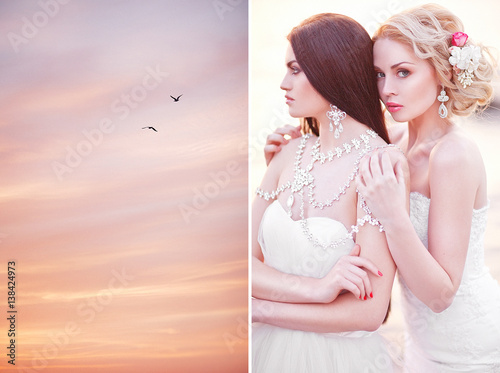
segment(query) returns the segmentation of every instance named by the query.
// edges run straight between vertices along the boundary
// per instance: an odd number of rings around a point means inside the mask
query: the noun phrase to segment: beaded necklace
[[[304,212],[304,190],[307,185],[309,190],[308,195],[310,205],[314,208],[324,209],[326,207],[331,207],[333,203],[339,201],[341,196],[345,194],[351,183],[359,172],[359,164],[363,156],[373,149],[370,144],[370,139],[379,136],[372,130],[367,130],[365,134],[360,134],[360,139],[352,139],[350,143],[344,143],[342,147],[335,147],[334,152],[330,151],[326,154],[320,153],[319,149],[320,145],[320,138],[317,139],[311,150],[311,162],[304,168],[300,168],[304,151],[307,141],[311,136],[310,134],[303,135],[296,154],[294,166],[294,179],[283,184],[276,189],[270,192],[257,188],[256,194],[267,201],[270,199],[276,199],[285,189],[291,189],[291,193],[287,200],[288,214],[291,219],[292,215],[292,207],[295,200],[294,193],[297,193],[301,200],[300,209],[300,223],[303,233],[315,247],[320,247],[325,250],[329,249],[333,249],[344,244],[348,240],[352,240],[354,234],[358,232],[360,227],[367,223],[379,227],[379,231],[383,233],[383,227],[379,221],[373,217],[366,203],[359,192],[360,204],[365,214],[364,218],[357,219],[356,225],[352,225],[350,230],[345,237],[329,243],[320,242],[317,238],[313,236],[308,227]],[[317,202],[314,197],[314,176],[310,173],[317,161],[323,164],[327,161],[331,161],[351,152],[353,148],[357,150],[361,149],[360,153],[355,161],[353,170],[344,184],[332,198],[324,202]],[[373,148],[375,149],[386,147],[391,145],[386,145]],[[363,143],[364,147],[360,148]]]

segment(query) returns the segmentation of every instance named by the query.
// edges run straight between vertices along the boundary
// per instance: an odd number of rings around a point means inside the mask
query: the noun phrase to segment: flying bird
[[[182,95],[183,94],[180,95],[176,98],[170,95],[170,97],[175,101],[173,102],[178,102],[180,98]]]
[[[141,128],[143,129],[150,129],[156,131],[154,132],[158,132],[154,127],[150,126],[146,127]]]

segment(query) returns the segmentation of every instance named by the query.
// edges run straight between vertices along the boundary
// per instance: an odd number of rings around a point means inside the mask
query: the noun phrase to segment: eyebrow
[[[405,64],[409,64],[414,65],[416,64],[407,61],[403,61],[403,62],[398,63],[391,66],[391,69],[398,67],[400,65]]]
[[[403,64],[409,64],[414,65],[416,64],[406,61],[402,61],[404,62],[400,62],[391,66],[391,69],[393,69]]]
[[[392,69],[396,68],[401,65],[403,64],[407,64],[414,65],[416,64],[407,61],[404,61],[400,62],[391,66],[390,69]],[[378,66],[374,66],[375,69],[377,69],[381,70]]]

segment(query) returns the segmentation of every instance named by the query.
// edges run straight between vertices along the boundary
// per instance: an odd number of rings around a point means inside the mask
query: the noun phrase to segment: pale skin
[[[339,332],[359,330],[376,330],[381,324],[386,314],[395,272],[395,266],[387,246],[385,236],[375,227],[367,224],[356,234],[356,243],[360,245],[353,248],[350,254],[342,257],[327,275],[322,279],[286,274],[266,265],[257,238],[259,226],[265,211],[272,202],[256,197],[253,204],[252,269],[252,317],[254,322],[262,322],[286,328],[317,332]],[[313,89],[295,59],[293,51],[289,46],[286,57],[287,72],[281,86],[286,92],[290,115],[298,117],[315,117],[320,123],[320,133],[326,133],[320,139],[322,153],[342,144],[342,139],[335,139],[328,129],[329,121],[325,114],[329,109],[329,103]],[[295,140],[272,158],[261,185],[262,190],[272,190],[293,177],[293,165],[299,139]],[[341,185],[352,170],[355,155],[343,157],[330,165],[318,168],[315,178],[323,181],[316,184],[319,198],[323,199],[331,194],[331,190]],[[355,188],[351,186],[334,212],[323,210],[307,209],[308,216],[326,216],[339,221],[348,227],[365,214],[358,204]],[[365,132],[367,127],[348,116],[344,121],[344,139],[351,139]],[[390,152],[389,161],[395,165],[401,158],[397,152]],[[288,193],[278,196],[278,203],[285,206]],[[298,220],[299,206],[295,204],[292,211],[293,218]],[[309,153],[315,138],[310,138],[306,146],[305,154]],[[381,139],[373,139],[373,146],[385,144]],[[341,175],[336,179],[325,175]]]
[[[400,274],[413,294],[435,312],[441,312],[451,305],[460,284],[467,254],[473,210],[487,206],[486,175],[484,165],[478,148],[451,120],[440,118],[438,114],[439,103],[436,98],[441,90],[441,84],[433,67],[427,62],[417,57],[412,50],[400,43],[389,39],[379,39],[374,44],[374,64],[376,68],[380,98],[397,122],[408,122],[407,126],[398,124],[390,130],[391,141],[401,148],[407,157],[410,173],[410,191],[430,198],[428,245],[428,251],[418,237],[410,221],[406,207],[406,190],[403,175],[398,167],[394,168],[386,155],[379,157],[377,153],[362,162],[358,183],[359,190],[364,195],[371,210],[384,226],[390,251]]]

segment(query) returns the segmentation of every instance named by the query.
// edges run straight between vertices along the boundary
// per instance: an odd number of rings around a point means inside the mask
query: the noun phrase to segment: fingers
[[[387,176],[391,176],[394,175],[394,172],[389,154],[388,153],[384,151],[381,156],[382,170],[383,175],[387,177]]]
[[[284,136],[284,134],[283,134],[275,132],[267,136],[266,143],[266,145],[284,145],[288,143],[289,141]]]
[[[350,292],[351,293],[357,298],[361,300],[364,300],[364,293],[361,292],[360,288],[354,281],[350,281],[350,280],[344,277],[339,283],[339,286],[346,291]]]
[[[267,166],[268,165],[276,153],[280,151],[282,146],[288,144],[289,141],[287,137],[292,138],[296,138],[301,136],[300,126],[285,125],[285,126],[277,128],[274,133],[268,135],[266,139],[266,143],[264,147],[264,152]]]
[[[361,160],[359,168],[359,174],[357,177],[358,190],[363,194],[370,185],[374,185],[378,182],[383,184],[390,180],[397,180],[399,182],[404,179],[404,175],[402,171],[402,167],[400,165],[401,177],[396,176],[396,169],[397,163],[393,169],[390,155],[384,150],[381,151],[377,149],[371,155]]]
[[[375,151],[370,158],[370,160],[369,164],[371,173],[374,179],[375,178],[380,177],[383,175],[382,170],[380,166],[379,156],[379,152]]]
[[[403,169],[400,161],[398,161],[395,166],[395,173],[398,184],[404,184],[405,182],[405,177]]]
[[[373,298],[372,286],[369,278],[366,272],[360,268],[352,266],[341,274],[342,275],[338,274],[339,278],[337,281],[340,287],[352,293],[357,299],[365,300],[369,298]]]
[[[343,278],[341,283],[342,287],[353,294],[357,299],[363,300],[368,299],[364,280],[356,274],[351,272],[346,272]],[[360,270],[363,272],[365,271]]]
[[[270,166],[269,165],[275,154],[279,153],[281,150],[281,146],[273,145],[274,144],[269,144],[264,147],[264,154],[266,162],[266,166]]]
[[[301,137],[302,135],[300,128],[300,125],[296,126],[293,126],[288,124],[275,130],[275,132],[284,136],[287,135],[291,137],[292,139],[295,138]]]
[[[335,267],[337,267],[335,273],[335,280],[341,288],[347,290],[360,299],[365,300],[369,298],[373,298],[373,290],[370,278],[368,275],[369,271],[378,277],[384,276],[370,260],[351,254],[357,253],[359,249],[359,245],[355,245],[350,254],[341,258]]]
[[[269,153],[275,154],[281,151],[281,146],[280,146],[269,144],[264,147],[264,151],[266,155]]]
[[[379,277],[383,276],[382,274],[374,264],[369,259],[362,257],[356,257],[350,256],[348,259],[352,265],[359,267],[363,267],[376,276]]]
[[[296,138],[301,136],[302,134],[300,130],[300,126],[296,126],[288,125],[287,123],[287,125],[277,128],[272,135],[277,135],[283,138],[285,137],[283,136],[288,136],[291,138]]]
[[[351,256],[359,256],[360,252],[360,248],[361,249],[359,244],[355,244],[353,248],[349,254]]]
[[[367,185],[369,181],[372,177],[370,169],[370,156],[366,156],[362,158],[362,159],[359,166],[359,172],[356,178],[356,181],[358,189],[362,194],[364,194],[363,192]]]
[[[365,300],[369,298],[367,297],[373,298],[373,295],[371,282],[366,272],[358,267],[354,266],[350,268],[350,272],[355,276],[352,282],[356,283],[360,292],[359,299]]]

